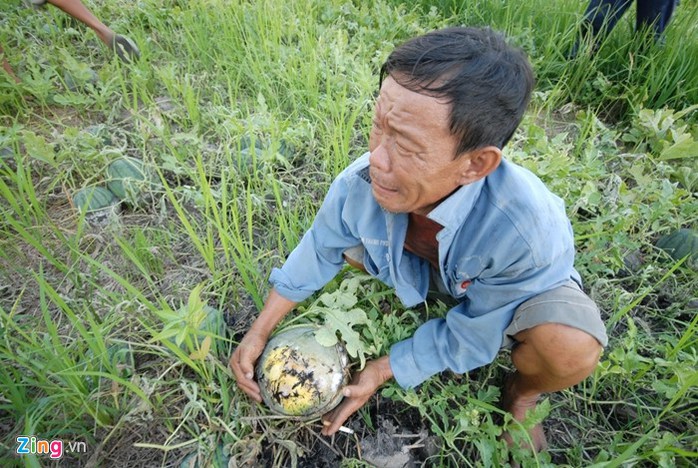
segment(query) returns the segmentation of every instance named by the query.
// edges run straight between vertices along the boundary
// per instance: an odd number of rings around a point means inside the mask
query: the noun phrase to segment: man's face
[[[370,171],[373,195],[381,206],[387,210],[396,213],[412,212],[425,215],[462,184],[462,172],[468,168],[468,154],[454,160],[458,140],[448,129],[450,105],[441,99],[411,91],[397,83],[392,77],[388,76],[384,81],[376,103],[373,124],[369,140],[370,160]]]

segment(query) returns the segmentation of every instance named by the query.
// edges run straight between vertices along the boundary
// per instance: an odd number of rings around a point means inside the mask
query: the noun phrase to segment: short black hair
[[[491,144],[502,149],[513,135],[521,120],[529,101],[534,84],[533,71],[526,55],[521,49],[509,46],[503,35],[488,28],[454,27],[437,30],[414,38],[397,47],[389,56],[380,71],[380,83],[389,75],[402,86],[416,92],[445,98],[452,106],[450,113],[450,132],[459,139],[456,156]]]

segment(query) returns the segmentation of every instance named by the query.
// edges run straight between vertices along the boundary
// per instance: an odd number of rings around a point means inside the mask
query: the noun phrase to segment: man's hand
[[[229,363],[237,381],[238,387],[254,400],[258,402],[262,401],[260,389],[254,378],[254,369],[256,361],[262,353],[267,342],[268,335],[250,329],[243,338],[231,356]]]
[[[323,425],[322,434],[327,436],[335,434],[350,415],[351,415],[364,405],[383,383],[390,379],[393,375],[389,362],[388,355],[373,361],[368,361],[364,369],[354,375],[351,383],[343,389],[344,399],[340,405],[332,411],[323,416]]]
[[[271,333],[285,315],[295,307],[296,303],[284,298],[273,287],[259,315],[232,354],[229,363],[240,389],[257,402],[262,402],[260,389],[254,378],[254,370],[255,364],[265,347]]]

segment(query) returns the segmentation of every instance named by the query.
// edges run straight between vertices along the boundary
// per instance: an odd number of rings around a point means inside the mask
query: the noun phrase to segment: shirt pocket
[[[449,288],[451,293],[454,297],[458,299],[463,298],[466,294],[468,288],[472,282],[471,278],[465,275],[461,274],[455,274],[449,283]]]
[[[481,257],[475,256],[471,256],[458,264],[449,274],[449,284],[448,286],[452,295],[456,298],[460,298],[465,297],[468,289],[483,269],[482,261]]]

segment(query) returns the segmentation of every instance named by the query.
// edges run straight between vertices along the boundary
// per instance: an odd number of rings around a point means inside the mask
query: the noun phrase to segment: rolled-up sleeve
[[[344,261],[342,254],[349,247],[357,245],[360,241],[349,229],[343,218],[343,209],[347,197],[349,180],[341,174],[332,184],[316,216],[312,226],[305,234],[298,245],[291,253],[282,267],[273,269],[269,280],[280,295],[294,302],[299,302],[305,299],[321,288],[335,276],[342,268]]]

